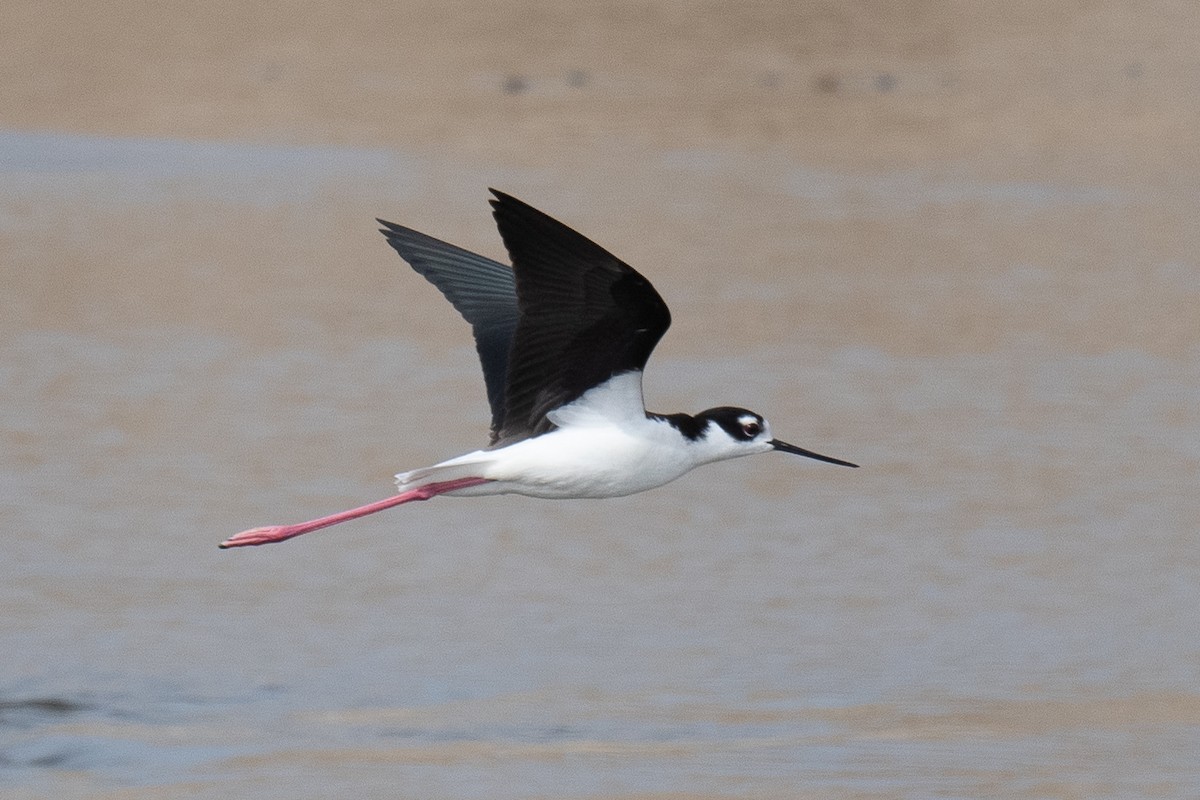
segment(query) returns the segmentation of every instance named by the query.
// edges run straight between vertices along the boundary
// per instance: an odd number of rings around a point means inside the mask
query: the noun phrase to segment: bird
[[[221,549],[275,543],[406,503],[442,495],[459,497],[512,494],[549,499],[606,498],[628,495],[659,487],[706,463],[775,451],[848,467],[859,466],[775,439],[764,416],[744,408],[721,405],[696,414],[647,412],[643,399],[642,374],[650,355],[672,322],[668,307],[651,283],[636,270],[572,228],[508,194],[492,189],[490,202],[494,219],[512,263],[511,267],[398,224],[376,219],[388,243],[415,271],[432,283],[471,326],[491,412],[491,435],[488,447],[396,475],[397,494],[379,501],[303,523],[252,528],[220,542]]]

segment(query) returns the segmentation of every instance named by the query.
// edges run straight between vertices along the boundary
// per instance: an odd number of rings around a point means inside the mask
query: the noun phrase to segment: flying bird
[[[670,311],[656,290],[641,274],[581,234],[514,197],[492,189],[492,212],[512,263],[511,267],[399,225],[377,219],[389,244],[419,273],[436,287],[472,327],[491,412],[491,437],[489,447],[396,475],[397,494],[377,502],[302,523],[254,528],[224,540],[221,549],[274,543],[409,502],[440,496],[476,496],[512,493],[550,499],[618,497],[668,484],[699,465],[775,450],[852,468],[856,464],[819,454],[774,438],[766,420],[758,412],[723,405],[693,415],[648,413],[642,396],[642,372],[653,350],[670,325]]]

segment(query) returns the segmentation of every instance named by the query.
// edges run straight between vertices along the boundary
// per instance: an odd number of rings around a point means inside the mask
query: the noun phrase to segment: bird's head
[[[694,417],[698,440],[703,442],[706,460],[714,461],[767,452],[772,450],[799,455],[825,462],[850,467],[857,467],[858,465],[842,460],[819,454],[773,438],[769,424],[760,414],[743,408],[723,406],[702,411]]]

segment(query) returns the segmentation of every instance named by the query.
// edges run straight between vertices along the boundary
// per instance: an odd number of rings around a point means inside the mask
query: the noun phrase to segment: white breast
[[[672,481],[696,466],[677,432],[669,424],[642,416],[640,423],[615,425],[573,425],[492,452],[490,462],[482,465],[479,474],[501,484],[485,488],[543,498],[595,498],[620,496],[640,492]]]
[[[554,431],[495,450],[476,451],[430,467],[396,476],[401,490],[426,483],[469,476],[483,477],[495,482],[451,493],[460,496],[515,493],[544,498],[591,498],[614,497],[640,492],[670,482],[701,463],[676,429],[662,420],[647,418],[642,400],[640,371],[621,374],[583,394],[579,399],[546,415],[558,428]]]

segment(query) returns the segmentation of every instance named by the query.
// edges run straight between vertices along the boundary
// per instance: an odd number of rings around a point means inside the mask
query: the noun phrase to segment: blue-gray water
[[[965,174],[838,174],[771,157],[671,151],[647,167],[647,185],[669,186],[678,203],[556,193],[553,175],[370,151],[6,133],[0,137],[0,169],[9,188],[0,199],[0,654],[0,794],[17,797],[398,797],[1193,797],[1200,794],[1200,329],[1193,229],[1171,190],[1119,185],[996,184]],[[650,406],[666,411],[738,402],[764,412],[781,438],[864,464],[858,472],[772,455],[708,467],[650,494],[610,501],[446,500],[411,506],[273,547],[221,553],[219,540],[248,526],[304,519],[386,495],[391,474],[481,445],[488,418],[468,330],[438,295],[393,256],[371,221],[380,215],[500,256],[484,198],[488,183],[527,198],[609,246],[655,280],[677,318],[646,376]],[[753,184],[756,206],[727,204]]]

